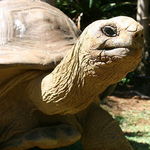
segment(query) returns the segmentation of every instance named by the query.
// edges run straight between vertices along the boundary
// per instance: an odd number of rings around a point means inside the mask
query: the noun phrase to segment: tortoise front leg
[[[111,115],[101,108],[95,104],[92,104],[88,109],[88,111],[85,118],[86,118],[83,123],[83,131],[82,142],[84,149],[85,150],[133,150],[129,143],[124,136],[123,133],[118,124],[111,116]]]
[[[43,149],[52,149],[67,146],[73,144],[81,138],[80,133],[73,127],[69,125],[65,124],[59,124],[59,125],[43,127],[32,129],[26,133],[19,135],[16,137],[14,137],[6,142],[1,144],[0,146],[0,150],[27,150],[35,147]]]

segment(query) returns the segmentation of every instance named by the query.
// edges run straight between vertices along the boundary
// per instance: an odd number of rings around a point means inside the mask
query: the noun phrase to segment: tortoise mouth
[[[105,48],[99,48],[96,50],[102,50],[109,51],[114,50],[120,48],[122,48],[120,47],[107,47]],[[126,47],[122,47],[123,48],[128,48]]]
[[[90,61],[91,64],[96,66],[96,68],[100,68],[104,66],[105,67],[111,67],[116,64],[117,65],[121,60],[121,62],[125,61],[124,62],[132,60],[135,60],[136,58],[136,62],[139,62],[141,59],[142,53],[141,53],[139,48],[127,47],[110,47],[106,48],[103,49],[101,47],[100,49],[96,49],[94,50],[100,53],[97,53],[97,56],[93,57],[92,58]]]
[[[97,48],[97,50],[104,51],[111,51],[109,52],[115,51],[116,52],[118,50],[128,49],[128,50],[132,48],[128,46],[122,47],[117,46],[119,47],[115,46],[117,47],[113,46],[113,47],[109,47],[101,48]]]
[[[96,50],[101,50],[101,52],[100,52],[98,57],[96,58],[99,58],[95,61],[97,64],[98,65],[107,65],[112,63],[115,62],[119,61],[119,60],[124,58],[129,55],[130,55],[131,51],[134,51],[127,47],[107,47],[109,48],[102,49],[98,49]]]
[[[96,71],[97,75],[101,74],[101,71],[112,70],[116,70],[120,69],[120,72],[128,72],[133,71],[141,60],[142,56],[142,51],[139,49],[134,49],[132,48],[130,49],[126,47],[124,48],[114,48],[110,50],[102,50],[102,51],[98,57],[97,59],[91,60],[90,65],[93,66],[95,71]]]

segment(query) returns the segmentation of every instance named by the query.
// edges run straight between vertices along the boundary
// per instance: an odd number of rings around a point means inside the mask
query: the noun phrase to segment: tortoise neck
[[[30,81],[30,86],[28,86],[29,95],[31,100],[32,100],[36,107],[44,113],[49,115],[58,114],[74,114],[84,109],[91,103],[96,100],[94,98],[106,88],[106,84],[109,85],[102,77],[96,76],[95,72],[93,69],[93,67],[88,64],[88,61],[90,56],[86,53],[82,53],[83,49],[82,45],[77,45],[80,43],[77,43],[73,48],[64,58],[58,66],[49,74],[44,75],[37,79],[31,82]],[[102,76],[104,76],[104,73],[102,73]],[[82,47],[82,52],[81,50]]]
[[[73,50],[68,53],[68,54],[54,70],[53,72],[43,78],[41,88],[42,98],[45,103],[43,109],[47,114],[74,114],[86,108],[94,99],[96,88],[94,91],[95,84],[91,82],[94,82],[91,77],[89,78],[88,78],[86,70],[83,69],[86,69],[82,67],[82,63],[84,63],[82,56],[78,53],[81,51],[78,48],[77,50],[78,46],[74,46]],[[48,109],[48,104],[51,109]],[[94,85],[94,87],[91,86]],[[41,109],[41,104],[40,107]]]

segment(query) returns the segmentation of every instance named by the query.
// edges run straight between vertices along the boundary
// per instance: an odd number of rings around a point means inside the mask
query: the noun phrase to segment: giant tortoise
[[[134,69],[140,61],[141,57],[143,41],[142,35],[143,29],[141,25],[131,18],[122,16],[106,20],[98,20],[88,26],[81,35],[75,24],[62,12],[56,8],[38,0],[1,0],[0,3],[0,150],[25,150],[33,148],[50,149],[67,146],[80,140],[85,150],[132,150],[131,146],[124,137],[122,132],[118,125],[106,111],[99,107],[99,103],[97,99],[98,95],[104,91],[106,87],[117,82],[123,78],[126,74]]]

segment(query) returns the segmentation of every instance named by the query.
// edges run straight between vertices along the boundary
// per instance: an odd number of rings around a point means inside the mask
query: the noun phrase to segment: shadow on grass
[[[134,150],[150,150],[150,145],[145,143],[141,143],[129,140],[129,141],[132,146]]]
[[[142,137],[146,134],[148,134],[148,132],[143,132],[137,131],[139,132],[129,132],[131,133],[127,132],[125,134],[126,136],[131,137]]]
[[[132,140],[128,139],[134,150],[150,150],[150,144],[137,142]],[[143,132],[129,132],[131,133],[127,132],[126,131],[125,136],[130,137],[142,137],[147,133]]]

